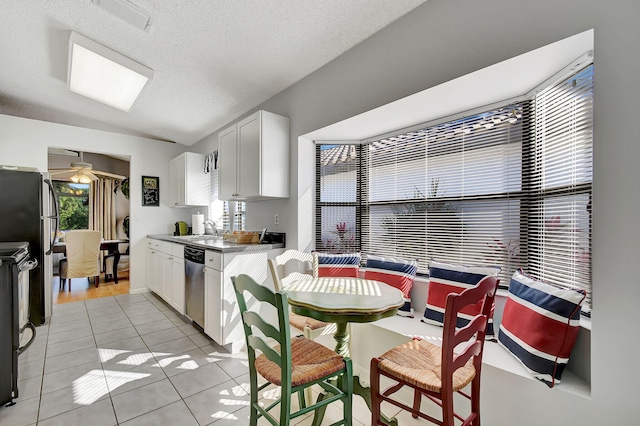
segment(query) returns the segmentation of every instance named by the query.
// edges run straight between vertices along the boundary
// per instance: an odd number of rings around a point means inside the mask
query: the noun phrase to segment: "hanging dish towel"
[[[217,170],[217,165],[218,151],[215,151],[205,156],[204,167],[204,173],[206,174],[210,172],[212,171],[210,170]]]

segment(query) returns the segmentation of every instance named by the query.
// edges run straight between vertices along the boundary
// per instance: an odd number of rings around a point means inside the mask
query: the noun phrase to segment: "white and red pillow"
[[[369,255],[368,254],[366,262],[366,270],[364,276],[365,279],[380,281],[397,288],[402,291],[405,303],[398,311],[398,315],[413,318],[413,309],[411,305],[410,293],[417,270],[417,261],[406,261]]]
[[[361,258],[361,254],[359,253],[336,254],[322,253],[314,252],[314,276],[319,277],[358,277]]]
[[[579,331],[580,323],[581,306],[586,297],[586,291],[561,288],[533,279],[520,270],[515,272],[510,282],[508,298],[506,302],[497,340],[518,359],[532,375],[551,387],[560,382],[562,373],[568,361]]]
[[[451,293],[458,294],[467,289],[476,286],[485,276],[497,276],[502,268],[495,266],[468,266],[442,263],[432,260],[429,266],[429,281],[426,307],[422,322],[443,326],[447,295]],[[481,312],[482,306],[482,300],[476,305],[465,307],[458,315],[457,327],[464,327],[470,320]],[[490,318],[488,320],[486,336],[488,340],[494,338],[493,317],[494,308],[492,306]]]

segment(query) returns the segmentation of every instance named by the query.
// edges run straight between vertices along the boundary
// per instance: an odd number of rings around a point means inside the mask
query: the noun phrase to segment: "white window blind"
[[[349,145],[320,145],[317,149],[317,157],[316,180],[318,188],[316,192],[316,248],[326,252],[341,253],[354,252],[360,249],[360,237],[359,233],[360,225],[360,145]]]
[[[528,269],[535,275],[544,280],[567,287],[585,289],[589,295],[583,310],[590,311],[591,301],[591,207],[593,132],[593,66],[591,65],[569,78],[537,94],[534,100],[533,116],[534,121],[533,132],[535,143],[530,155],[531,166],[529,207],[530,213],[527,231],[529,235],[528,258]]]
[[[363,163],[367,183],[362,202],[367,220],[363,220],[362,248],[365,252],[408,259],[418,259],[419,272],[427,273],[430,258],[452,263],[502,265],[504,282],[509,271],[513,272],[519,259],[522,158],[523,141],[526,137],[523,126],[525,104],[516,104],[472,116],[373,142],[364,148]]]

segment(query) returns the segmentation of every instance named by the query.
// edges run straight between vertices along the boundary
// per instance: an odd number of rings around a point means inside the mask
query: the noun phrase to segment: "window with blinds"
[[[590,208],[592,173],[592,137],[593,67],[589,66],[571,77],[535,94],[534,99],[508,105],[470,116],[361,144],[341,145],[319,145],[317,151],[316,248],[323,251],[343,252],[359,250],[371,254],[418,260],[420,273],[427,273],[430,259],[454,263],[502,266],[501,285],[506,287],[514,271],[519,267],[535,277],[560,286],[591,290],[590,246]]]
[[[208,218],[214,221],[219,231],[231,229],[232,222],[234,230],[245,230],[246,216],[246,202],[224,201],[218,199],[219,183],[219,178],[218,169],[214,169],[210,174],[211,191],[210,196],[210,202],[208,212]]]
[[[316,180],[318,188],[316,192],[316,248],[321,251],[333,253],[341,253],[354,252],[360,250],[360,224],[361,214],[360,210],[361,178],[360,170],[361,166],[360,157],[361,145],[319,145],[316,154],[317,170]]]
[[[223,229],[227,230],[231,230],[231,223],[233,219],[233,230],[246,230],[246,202],[223,201]],[[233,210],[233,204],[235,204],[235,213]]]
[[[531,166],[527,178],[529,196],[527,200],[528,219],[527,224],[528,243],[527,264],[528,270],[540,279],[567,287],[587,290],[588,296],[583,310],[589,312],[591,304],[591,207],[593,132],[593,66],[591,65],[569,78],[537,94],[533,101],[532,149],[527,154]]]

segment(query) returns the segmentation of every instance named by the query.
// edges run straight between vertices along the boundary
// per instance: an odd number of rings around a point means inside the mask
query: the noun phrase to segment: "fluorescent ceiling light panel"
[[[124,111],[128,112],[137,99],[149,80],[153,77],[153,70],[72,31],[69,43],[68,86],[71,91]]]

